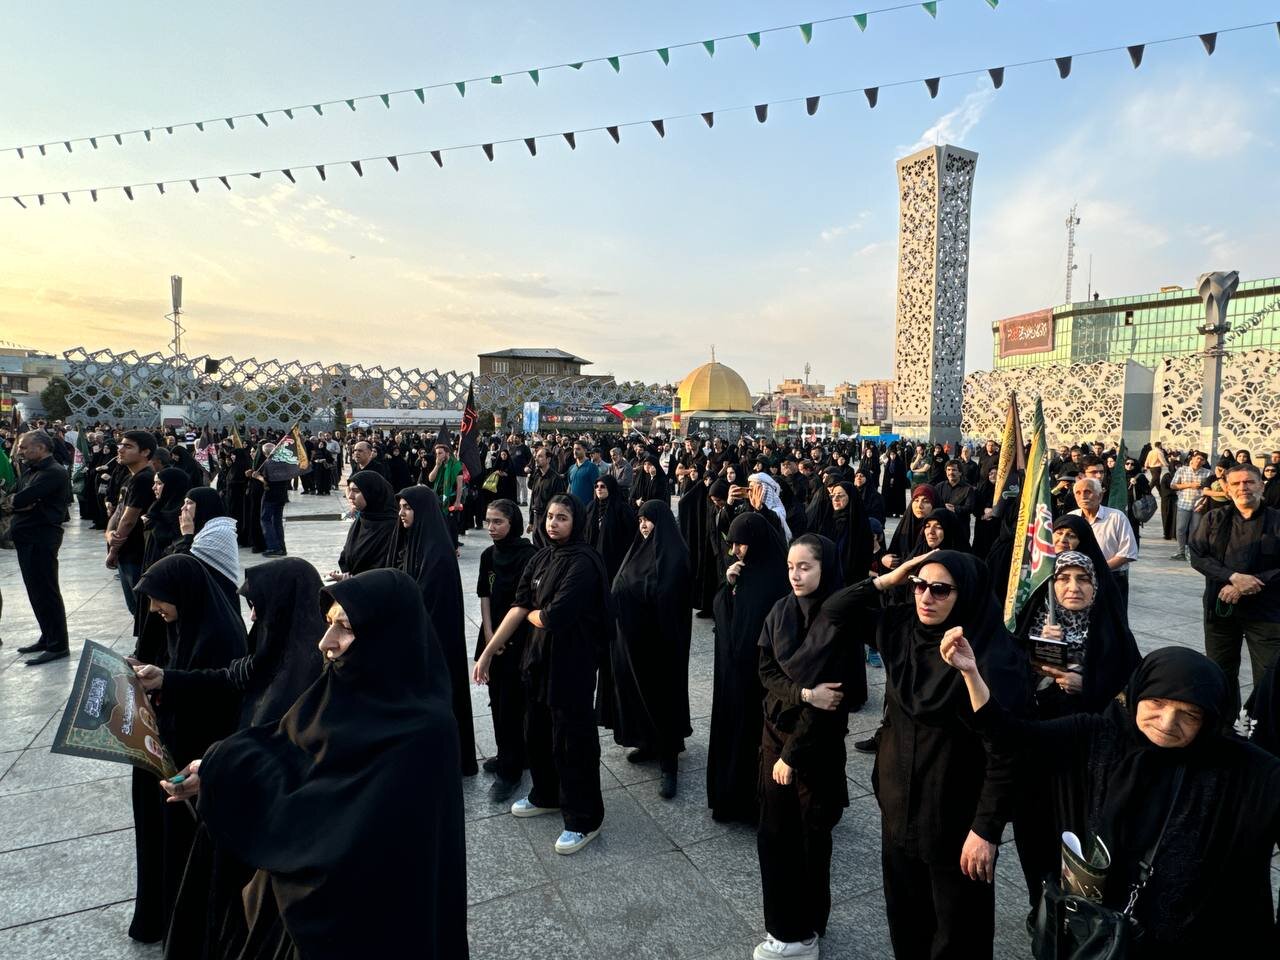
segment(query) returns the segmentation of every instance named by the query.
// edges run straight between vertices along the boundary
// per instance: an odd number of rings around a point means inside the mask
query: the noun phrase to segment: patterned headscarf
[[[791,534],[786,518],[786,511],[781,501],[780,488],[775,478],[767,473],[753,473],[748,478],[748,484],[760,484],[764,490],[764,506],[773,512],[779,518],[784,539],[789,542],[791,538]]]
[[[1092,604],[1084,609],[1076,611],[1068,610],[1060,604],[1055,604],[1055,620],[1062,629],[1064,641],[1074,646],[1078,662],[1083,663],[1084,649],[1088,634]],[[1067,568],[1078,568],[1084,570],[1093,585],[1095,601],[1098,587],[1097,576],[1093,562],[1086,554],[1078,551],[1067,551],[1057,555],[1054,570],[1055,577]],[[1047,621],[1049,600],[1047,592],[1033,622],[1033,632],[1039,634]],[[1048,590],[1055,589],[1051,581],[1047,586]]]

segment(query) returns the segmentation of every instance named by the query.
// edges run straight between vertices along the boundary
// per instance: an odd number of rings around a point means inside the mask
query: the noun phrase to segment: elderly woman
[[[1230,708],[1225,677],[1212,660],[1184,647],[1164,647],[1149,654],[1130,678],[1122,697],[1115,698],[1101,714],[1078,713],[1050,721],[1022,721],[1007,712],[1001,694],[993,695],[973,654],[967,630],[949,630],[941,643],[941,657],[963,676],[976,724],[999,740],[1031,748],[1026,752],[1052,775],[1071,830],[1080,838],[1097,837],[1108,849],[1111,861],[1102,903],[1118,911],[1127,907],[1144,934],[1134,956],[1173,960],[1222,954],[1226,937],[1258,956],[1275,956],[1280,949],[1271,898],[1270,859],[1280,832],[1280,761],[1248,742],[1221,734],[1221,715]]]

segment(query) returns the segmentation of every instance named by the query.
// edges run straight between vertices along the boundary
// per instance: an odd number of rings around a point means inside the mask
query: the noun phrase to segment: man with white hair
[[[1074,515],[1083,516],[1090,525],[1101,552],[1119,584],[1121,595],[1127,609],[1128,591],[1127,567],[1138,557],[1138,545],[1126,514],[1122,511],[1102,505],[1103,486],[1096,478],[1080,475],[1074,480],[1073,491],[1079,508],[1070,512]]]

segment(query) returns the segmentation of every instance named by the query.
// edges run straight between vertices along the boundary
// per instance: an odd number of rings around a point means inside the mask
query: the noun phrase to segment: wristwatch
[[[812,692],[809,688],[802,688],[800,695],[801,700],[805,703],[809,703]]]

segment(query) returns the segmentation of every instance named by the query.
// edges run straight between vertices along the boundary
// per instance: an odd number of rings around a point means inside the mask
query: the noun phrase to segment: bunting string
[[[44,142],[0,148],[0,153],[14,152],[22,160],[30,154],[46,156],[49,150],[62,149],[71,154],[75,145],[87,143],[96,151],[103,142],[125,146],[125,139],[141,136],[149,143],[160,132],[171,136],[175,130],[192,128],[204,133],[207,128],[237,130],[237,121],[271,126],[268,118],[284,117],[289,120],[310,113],[324,117],[326,108],[347,108],[355,113],[358,104],[378,101],[387,109],[391,109],[391,98],[413,96],[424,106],[428,92],[454,90],[464,99],[469,88],[477,84],[500,85],[509,80],[528,78],[536,87],[546,72],[568,69],[579,71],[590,65],[607,63],[616,75],[620,73],[623,60],[656,54],[668,66],[672,51],[700,47],[713,58],[718,43],[745,39],[758,50],[763,36],[797,30],[806,46],[811,42],[815,25],[853,22],[863,33],[867,28],[870,16],[922,8],[936,19],[939,0],[923,3],[916,1],[856,13],[720,36],[705,40],[680,42],[660,47],[475,77],[383,92],[301,104],[291,107],[254,110],[233,115],[167,123],[144,128],[90,136],[56,137]],[[999,0],[984,0],[993,10],[998,7]]]
[[[872,110],[877,106],[880,90],[923,84],[931,99],[937,96],[942,81],[987,75],[995,89],[1002,89],[1008,70],[1053,64],[1061,80],[1069,78],[1074,60],[1124,51],[1135,70],[1141,65],[1145,48],[1191,40],[1199,40],[1207,55],[1213,55],[1220,35],[1272,27],[1280,35],[1280,23],[1271,21],[1225,28],[1208,33],[1179,35],[1133,44],[1094,49],[1070,55],[1023,60],[999,67],[971,69],[929,77],[887,82],[872,86],[837,90],[815,95],[784,98],[761,103],[679,114],[656,119],[638,120],[576,129],[571,131],[518,137],[320,163],[305,162],[277,168],[111,186],[17,194],[7,196],[25,210],[31,200],[43,207],[48,199],[61,196],[68,205],[73,194],[88,194],[95,203],[102,191],[122,191],[132,202],[135,190],[153,187],[163,196],[169,186],[187,184],[198,194],[202,183],[216,181],[231,191],[231,180],[247,177],[259,180],[266,174],[278,174],[297,184],[295,170],[312,170],[325,182],[329,168],[350,167],[360,178],[364,176],[363,164],[385,162],[398,174],[404,159],[429,156],[439,168],[444,166],[444,154],[480,149],[489,161],[495,161],[498,147],[521,143],[532,157],[537,155],[537,141],[563,139],[572,151],[580,135],[605,131],[615,143],[620,143],[622,130],[635,127],[652,127],[660,138],[665,138],[667,123],[700,117],[708,128],[713,128],[716,115],[752,110],[760,124],[767,123],[769,108],[802,103],[808,116],[816,115],[821,99],[863,94]]]

